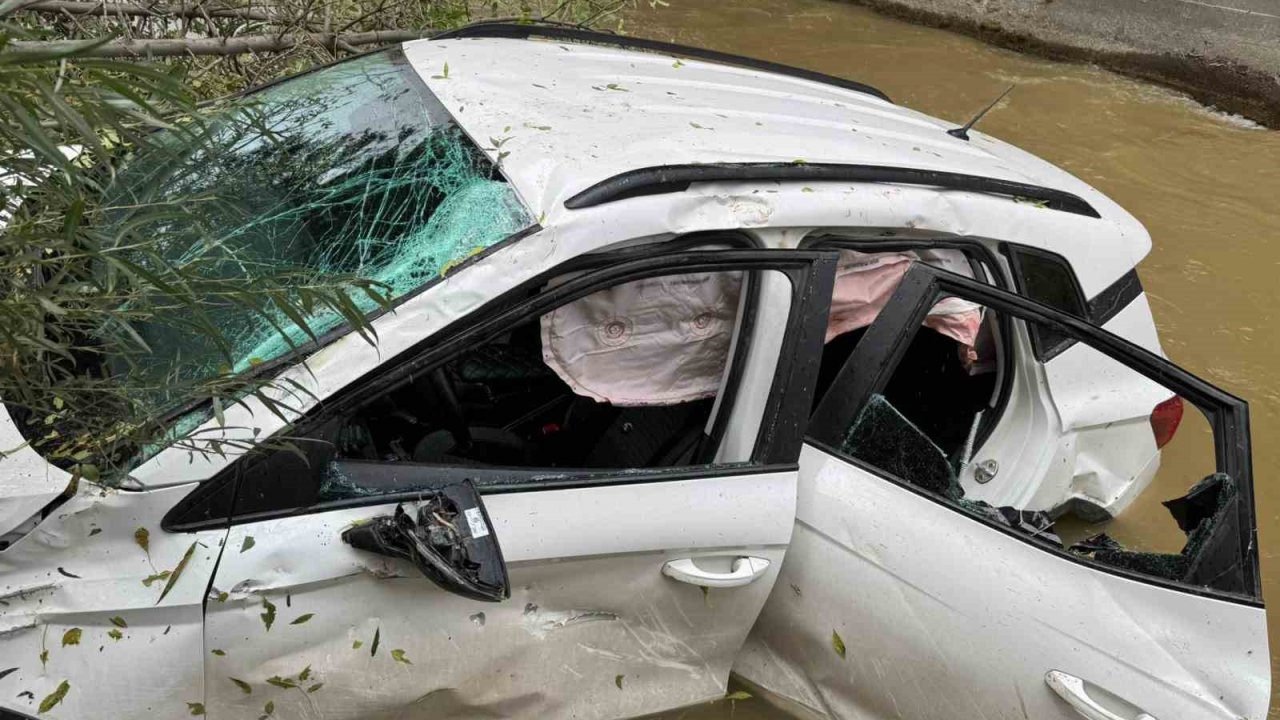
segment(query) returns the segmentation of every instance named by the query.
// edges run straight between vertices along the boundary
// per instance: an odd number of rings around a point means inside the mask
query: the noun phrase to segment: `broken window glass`
[[[340,276],[374,280],[393,302],[438,277],[460,261],[533,224],[533,219],[486,156],[468,139],[396,50],[366,55],[275,84],[235,100],[215,118],[214,132],[204,135],[161,134],[132,161],[110,192],[118,223],[130,222],[129,207],[184,200],[182,223],[156,229],[167,261],[197,265],[203,278],[277,276],[301,293],[308,287],[327,287]],[[284,355],[310,339],[297,320],[272,310],[262,315],[212,296],[206,299],[210,317],[233,342],[226,354],[211,341],[162,322],[140,324],[136,329],[152,350],[146,357],[129,359],[154,372],[198,377],[226,366],[240,372]],[[347,324],[339,313],[320,308],[303,320],[317,337]],[[354,290],[349,296],[357,312],[368,314],[381,308],[377,298]]]

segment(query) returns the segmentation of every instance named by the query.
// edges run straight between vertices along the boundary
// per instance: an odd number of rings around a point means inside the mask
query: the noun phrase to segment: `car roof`
[[[536,216],[554,221],[573,197],[599,183],[655,166],[725,164],[857,165],[966,175],[1045,188],[1081,197],[1103,217],[1132,230],[1137,224],[1131,216],[1085,183],[1041,159],[976,131],[968,142],[945,133],[956,125],[892,103],[874,88],[782,66],[745,67],[730,55],[719,61],[696,59],[690,53],[715,57],[715,53],[592,33],[533,28],[514,38],[510,32],[477,30],[404,44],[405,57],[469,135],[492,157]],[[1136,257],[1144,256],[1150,243],[1144,232],[1128,233],[1138,243]]]

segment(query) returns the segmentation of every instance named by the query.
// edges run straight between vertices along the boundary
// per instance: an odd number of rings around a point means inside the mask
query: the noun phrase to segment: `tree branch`
[[[37,0],[22,7],[22,11],[42,13],[67,13],[75,15],[113,16],[118,17],[132,16],[204,18],[207,11],[207,16],[221,18],[235,18],[266,22],[274,20],[268,12],[251,8],[187,6],[157,4],[153,5],[145,5],[131,2],[95,2],[91,0]]]
[[[76,57],[156,57],[234,55],[249,53],[272,53],[288,51],[300,45],[313,44],[332,48],[345,44],[353,47],[395,43],[431,36],[436,31],[426,29],[422,30],[392,30],[350,33],[309,33],[274,35],[248,35],[226,38],[198,38],[113,41],[76,53]],[[0,54],[0,58],[45,57],[50,53],[69,52],[84,45],[84,41],[12,41]]]

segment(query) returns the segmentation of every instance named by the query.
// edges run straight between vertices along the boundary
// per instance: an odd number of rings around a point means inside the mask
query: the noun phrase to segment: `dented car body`
[[[114,488],[72,479],[24,444],[23,427],[7,413],[1,424],[0,496],[0,712],[44,717],[629,718],[722,697],[731,671],[787,710],[811,717],[1264,718],[1269,696],[1269,656],[1260,594],[1246,404],[1165,361],[1135,268],[1152,242],[1137,221],[1084,182],[977,131],[965,138],[857,83],[698,50],[539,26],[482,25],[325,67],[246,96],[295,144],[232,139],[177,163],[141,163],[133,194],[239,178],[247,209],[228,241],[256,260],[365,272],[396,288],[395,311],[375,314],[376,348],[332,317],[299,349],[234,316],[244,369],[277,375],[289,424],[251,397],[219,417],[195,407],[176,420],[226,448],[287,434],[296,448],[198,453],[184,447],[151,448]],[[1126,520],[1158,500],[1168,500],[1169,547]],[[1160,460],[1198,438],[1208,465]],[[1184,406],[1201,411],[1206,431],[1177,433]],[[161,354],[186,340],[147,336]]]

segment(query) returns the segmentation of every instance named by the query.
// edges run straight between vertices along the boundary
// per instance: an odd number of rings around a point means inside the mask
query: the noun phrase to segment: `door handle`
[[[662,573],[675,580],[703,587],[729,588],[747,585],[765,573],[771,564],[769,560],[755,557],[737,556],[732,560],[729,573],[717,573],[698,567],[695,563],[695,558],[685,558],[669,561],[663,565]]]
[[[1082,717],[1088,720],[1157,720],[1153,716],[1122,701],[1130,709],[1125,716],[1110,711],[1089,694],[1084,680],[1061,671],[1052,670],[1045,674],[1045,682]]]

